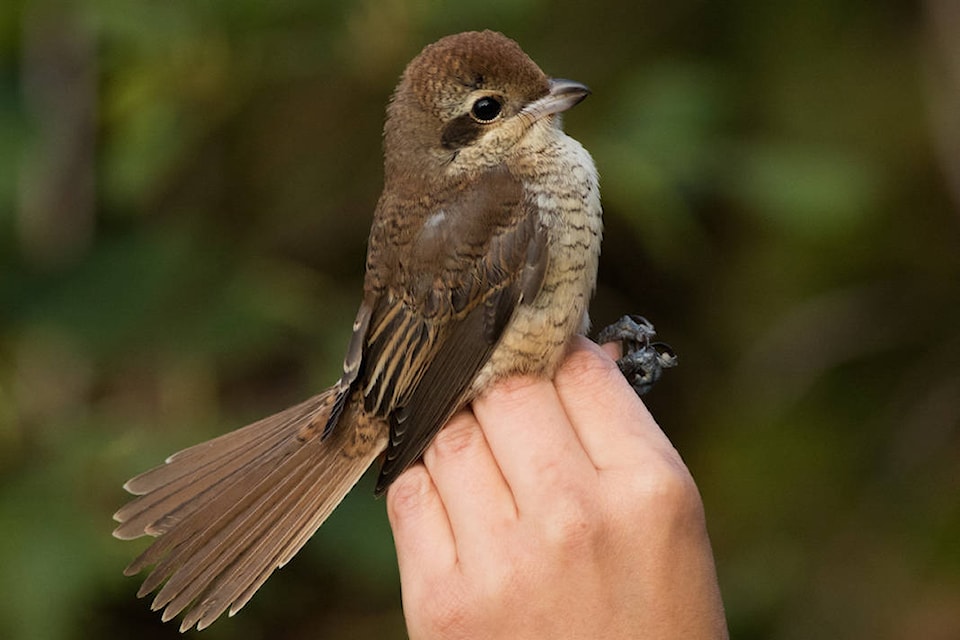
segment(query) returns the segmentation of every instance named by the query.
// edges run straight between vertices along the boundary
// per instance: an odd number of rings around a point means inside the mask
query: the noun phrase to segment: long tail
[[[126,568],[125,575],[133,575],[154,564],[137,595],[141,598],[163,584],[152,604],[153,611],[163,608],[164,622],[187,610],[180,629],[205,628],[228,609],[233,616],[275,570],[289,561],[323,522],[386,446],[386,427],[371,422],[351,405],[328,438],[321,438],[335,395],[329,390],[298,405],[233,432],[182,451],[168,458],[165,464],[137,476],[123,486],[136,497],[113,516],[120,524],[113,533],[116,538],[131,539],[146,535],[160,537]]]

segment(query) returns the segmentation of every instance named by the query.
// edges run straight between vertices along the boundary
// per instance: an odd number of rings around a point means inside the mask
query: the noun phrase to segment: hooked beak
[[[561,79],[551,79],[549,91],[547,95],[529,104],[522,111],[535,121],[550,115],[561,113],[575,106],[591,93],[590,89],[582,84],[571,80]]]

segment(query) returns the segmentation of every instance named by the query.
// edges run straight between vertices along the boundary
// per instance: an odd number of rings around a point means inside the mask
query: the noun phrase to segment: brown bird
[[[587,304],[594,290],[601,236],[601,210],[596,169],[590,155],[561,129],[561,114],[585,98],[590,90],[574,81],[549,79],[513,40],[487,30],[449,36],[425,48],[406,68],[388,107],[385,128],[385,185],[375,212],[370,235],[363,296],[345,358],[342,377],[332,388],[273,416],[171,456],[165,463],[130,480],[124,488],[138,496],[116,513],[118,539],[159,536],[124,572],[129,576],[155,564],[137,595],[142,597],[163,585],[153,602],[165,621],[187,610],[180,629],[205,628],[224,612],[237,613],[275,569],[289,562],[371,464],[385,451],[376,490],[381,495],[398,475],[418,459],[446,420],[497,379],[516,374],[554,375],[569,338],[588,329]]]

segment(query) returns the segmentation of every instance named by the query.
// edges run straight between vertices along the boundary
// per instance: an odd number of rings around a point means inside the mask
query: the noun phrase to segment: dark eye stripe
[[[468,114],[464,114],[455,118],[446,124],[442,132],[441,142],[444,148],[449,149],[454,149],[463,147],[474,141],[480,134],[483,125],[478,123]]]

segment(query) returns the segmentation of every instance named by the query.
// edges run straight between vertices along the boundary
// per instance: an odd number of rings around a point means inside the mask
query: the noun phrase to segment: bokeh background
[[[121,482],[180,448],[236,427],[312,394],[335,380],[359,296],[367,230],[380,185],[382,109],[404,65],[422,46],[445,34],[473,28],[496,28],[517,39],[548,73],[586,82],[595,94],[566,118],[567,130],[591,150],[601,171],[607,231],[593,316],[599,326],[628,311],[648,315],[682,359],[647,400],[697,477],[707,509],[732,636],[743,639],[869,638],[874,639],[960,639],[960,5],[952,0],[623,1],[488,0],[481,3],[350,0],[4,0],[0,16],[0,637],[11,639],[178,638],[175,624],[161,624],[120,570],[145,545],[111,539],[111,514],[125,499]],[[368,477],[293,563],[275,575],[238,617],[216,623],[203,638],[403,638],[398,577],[384,508]]]

